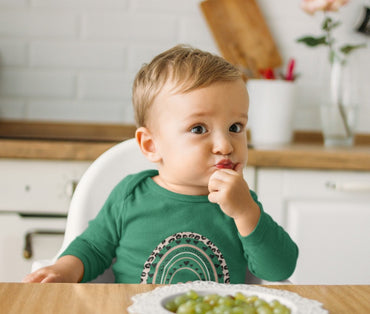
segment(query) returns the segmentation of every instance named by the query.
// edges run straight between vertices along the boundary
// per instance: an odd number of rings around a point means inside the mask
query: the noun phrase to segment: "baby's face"
[[[152,133],[157,150],[161,158],[158,166],[159,170],[159,176],[153,179],[160,185],[174,192],[192,195],[208,195],[208,182],[211,175],[220,168],[234,169],[238,163],[245,166],[248,154],[246,128],[249,103],[245,84],[241,79],[233,82],[219,82],[207,87],[199,89],[186,93],[174,93],[169,85],[165,86],[154,102],[150,114],[149,126]]]

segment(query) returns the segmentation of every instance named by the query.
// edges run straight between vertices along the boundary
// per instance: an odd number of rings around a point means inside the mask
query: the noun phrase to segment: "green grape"
[[[278,307],[282,305],[281,304],[278,300],[271,300],[273,301],[269,301],[271,302],[269,303],[272,308]]]
[[[224,304],[220,304],[222,305],[218,305],[213,309],[215,313],[216,314],[232,314],[232,307],[229,306]]]
[[[261,306],[266,305],[268,306],[268,304],[265,300],[258,298],[258,299],[254,301],[254,306],[257,308]]]
[[[171,300],[165,304],[165,308],[170,311],[172,312],[176,312],[178,307],[178,305],[173,301],[175,300]]]
[[[165,304],[165,308],[173,313],[186,314],[289,314],[291,313],[290,309],[276,300],[271,301],[269,303],[255,295],[247,296],[239,292],[236,293],[235,296],[223,296],[216,294],[210,294],[203,296],[199,295],[196,291],[190,290],[184,294],[180,295],[169,301]]]
[[[247,304],[245,300],[236,299],[235,297],[234,304],[236,307],[239,306],[244,306],[242,305]]]
[[[225,297],[221,297],[218,301],[218,304],[223,305],[225,305],[231,307],[234,305],[234,299],[229,296],[223,296]]]
[[[247,299],[245,295],[240,292],[237,292],[234,297],[236,301],[237,300],[238,300],[246,302]]]
[[[283,305],[278,306],[274,307],[273,314],[289,314],[291,313],[290,309]]]
[[[180,305],[177,310],[176,313],[181,314],[195,314],[195,311],[193,307],[188,305],[189,304],[185,303],[181,305]]]
[[[264,304],[263,304],[257,307],[257,314],[273,314],[273,311],[270,306],[266,303]]]
[[[195,300],[189,300],[184,303],[187,307],[192,308],[194,308],[197,303],[197,301]]]
[[[204,296],[203,300],[205,300],[203,301],[209,304],[209,305],[214,306],[218,304],[218,302],[219,298],[221,297],[216,294],[210,294],[205,296]]]
[[[250,296],[247,296],[246,298],[246,302],[250,303],[254,303],[257,299],[258,301],[258,296],[254,295]]]
[[[207,303],[199,303],[195,305],[194,310],[195,308],[195,313],[198,314],[205,314],[206,312],[211,310],[212,309],[211,305],[210,305]]]
[[[244,306],[242,307],[243,309],[243,314],[256,314],[256,309],[254,307],[248,306]]]
[[[245,311],[243,307],[241,307],[235,306],[237,307],[233,307],[231,313],[234,314],[245,314]]]
[[[189,290],[185,295],[190,299],[195,300],[199,298],[199,297],[198,293],[193,290]]]
[[[188,300],[186,296],[185,295],[182,295],[175,297],[174,301],[173,299],[174,302],[178,307],[184,303]]]

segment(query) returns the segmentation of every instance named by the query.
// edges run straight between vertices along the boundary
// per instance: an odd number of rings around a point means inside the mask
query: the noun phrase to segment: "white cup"
[[[251,135],[251,140],[252,144],[260,145],[269,144],[287,144],[291,142],[293,135],[292,124],[294,104],[296,101],[296,85],[291,81],[279,80],[249,79],[247,83],[250,104],[249,111],[249,127]]]

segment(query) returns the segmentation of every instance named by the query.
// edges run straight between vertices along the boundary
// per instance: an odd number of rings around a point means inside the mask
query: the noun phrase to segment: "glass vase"
[[[322,94],[321,113],[321,122],[324,141],[324,145],[328,147],[335,147],[352,146],[354,142],[355,129],[357,120],[358,102],[359,93],[358,92],[358,81],[356,77],[356,67],[352,60],[348,59],[346,61],[334,60],[330,65],[327,78],[326,76],[324,87]]]

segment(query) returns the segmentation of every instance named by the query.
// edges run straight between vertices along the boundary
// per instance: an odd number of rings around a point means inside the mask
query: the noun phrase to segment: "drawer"
[[[338,171],[322,170],[281,169],[257,168],[256,173],[256,181],[257,193],[266,211],[280,224],[285,226],[286,222],[286,215],[285,210],[288,202],[298,200],[304,202],[309,202],[314,200],[320,202],[357,202],[370,204],[370,172]]]
[[[336,199],[352,199],[355,197],[358,199],[370,199],[370,173],[362,172],[334,171],[309,171],[285,170],[283,176],[284,188],[283,192],[286,197],[310,197],[315,196],[315,198]]]
[[[307,170],[285,169],[259,169],[257,183],[261,191],[263,190],[266,197],[269,195],[278,193],[280,197],[292,199],[297,198],[307,198],[324,199],[347,200],[355,198],[359,200],[370,200],[370,172],[338,171],[322,170]]]
[[[62,214],[67,213],[71,197],[75,186],[83,174],[92,162],[65,161],[17,160],[0,159],[0,211],[7,212],[33,213]]]

